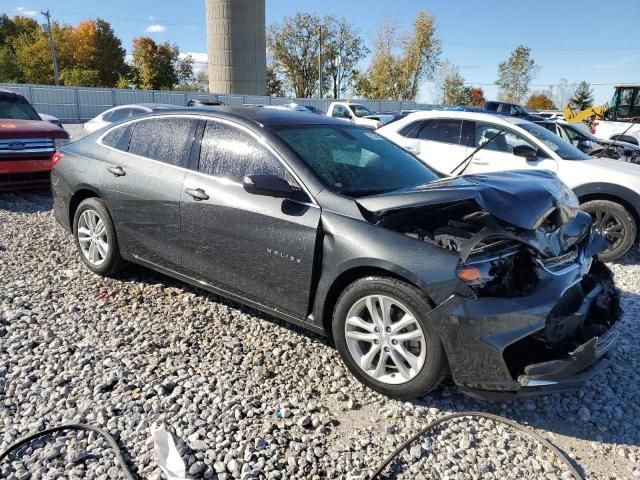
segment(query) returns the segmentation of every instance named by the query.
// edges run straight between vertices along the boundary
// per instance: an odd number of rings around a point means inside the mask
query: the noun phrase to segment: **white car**
[[[180,108],[180,106],[167,104],[142,103],[140,104],[134,104],[118,106],[114,107],[103,112],[85,123],[83,128],[87,133],[91,133],[106,126],[118,121],[156,111]]]
[[[330,117],[343,119],[351,122],[374,130],[394,119],[394,115],[384,114],[377,114],[373,112],[364,105],[355,103],[345,102],[332,102],[329,107],[326,115]]]
[[[592,158],[545,128],[522,119],[481,113],[452,111],[427,111],[415,113],[381,128],[377,132],[413,153],[437,170],[448,175],[462,173],[479,174],[495,171],[526,169],[546,169],[553,172],[576,193],[583,209],[591,214],[594,219],[594,228],[602,233],[609,243],[609,249],[600,256],[604,259],[609,260],[619,257],[628,251],[635,243],[640,219],[640,165],[603,158]],[[486,143],[484,147],[464,162],[479,147]]]

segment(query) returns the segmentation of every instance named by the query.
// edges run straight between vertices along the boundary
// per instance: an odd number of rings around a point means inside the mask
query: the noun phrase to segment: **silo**
[[[208,55],[209,89],[211,93],[257,95],[266,95],[266,77],[265,0],[206,0],[206,10]]]

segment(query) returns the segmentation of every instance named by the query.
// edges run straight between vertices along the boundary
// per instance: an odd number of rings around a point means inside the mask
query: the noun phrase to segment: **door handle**
[[[122,167],[118,166],[116,167],[112,167],[108,168],[108,171],[117,177],[124,176],[126,175],[126,173]]]
[[[190,188],[186,188],[185,191],[186,194],[189,195],[194,198],[194,200],[198,201],[207,200],[209,199],[209,197],[204,190],[200,188],[194,189]]]

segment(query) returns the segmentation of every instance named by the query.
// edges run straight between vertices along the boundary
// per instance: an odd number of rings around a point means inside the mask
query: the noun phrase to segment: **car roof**
[[[240,107],[222,106],[205,108],[197,107],[179,107],[173,110],[159,111],[153,114],[157,116],[182,114],[218,117],[223,117],[252,123],[268,127],[283,125],[330,125],[355,126],[350,122],[335,118],[287,109],[282,109],[266,108],[258,106],[244,106]]]
[[[13,95],[17,96],[24,97],[22,94],[8,89],[0,88],[0,94],[5,94]]]
[[[110,110],[124,108],[141,107],[149,109],[153,111],[157,110],[170,109],[182,109],[186,107],[178,105],[172,104],[150,103],[133,103],[129,104],[117,105],[108,109]]]
[[[519,125],[527,123],[531,123],[529,121],[518,117],[510,117],[481,112],[449,110],[430,110],[426,111],[419,111],[408,114],[405,118],[407,120],[414,120],[434,118],[449,118],[465,120],[486,121],[496,124],[511,125]]]

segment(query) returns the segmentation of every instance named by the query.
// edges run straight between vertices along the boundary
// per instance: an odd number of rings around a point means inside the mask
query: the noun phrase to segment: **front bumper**
[[[602,262],[589,260],[560,275],[548,274],[529,295],[515,298],[465,298],[454,295],[432,311],[432,318],[444,345],[454,380],[461,390],[473,396],[496,400],[577,389],[602,368],[619,335],[621,311],[618,292],[613,284],[612,273]]]

